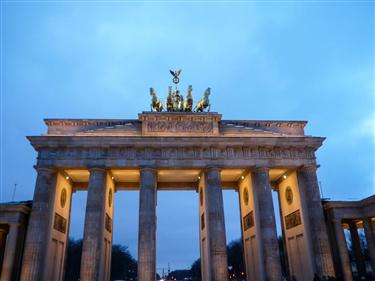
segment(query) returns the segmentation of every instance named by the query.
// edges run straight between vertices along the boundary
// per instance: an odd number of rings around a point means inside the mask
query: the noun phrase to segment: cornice
[[[32,209],[28,206],[22,203],[18,204],[13,204],[13,202],[8,203],[10,204],[4,203],[3,202],[0,206],[0,213],[20,213],[29,214],[31,210]]]
[[[48,126],[99,126],[107,126],[124,125],[128,123],[138,123],[143,120],[147,118],[152,118],[156,113],[151,114],[147,113],[139,114],[141,120],[133,119],[70,119],[48,118],[44,119],[45,124]],[[220,125],[231,124],[246,125],[250,126],[261,127],[283,127],[300,128],[304,128],[308,122],[307,121],[267,120],[221,120]],[[195,113],[190,116],[186,118],[190,119],[198,119],[203,117],[214,118],[214,120],[219,121],[218,117],[221,117],[221,115],[216,113],[211,115]],[[167,119],[170,118],[174,119],[183,116],[183,112],[178,115],[178,113],[169,113],[171,114],[162,113]]]
[[[258,127],[281,127],[300,128],[304,128],[308,122],[306,121],[292,121],[284,120],[286,121],[280,120],[223,120],[219,123],[223,124],[230,124],[234,123],[234,124],[251,126]]]
[[[53,119],[47,118],[49,119],[44,119],[45,124],[48,126],[95,126],[99,127],[104,126],[109,126],[124,125],[128,123],[139,123],[139,121],[135,119]]]
[[[172,146],[179,147],[205,147],[209,146],[224,147],[247,146],[278,147],[293,147],[318,149],[322,144],[325,138],[317,137],[251,137],[225,137],[221,136],[213,137],[176,137],[132,136],[47,136],[29,136],[27,137],[33,147],[37,150],[44,147],[60,148],[67,147],[110,147],[123,146],[144,147],[148,146],[153,147],[168,147]]]
[[[324,203],[324,209],[329,210],[329,209],[346,208],[363,208],[371,205],[375,205],[375,195],[356,201],[329,201]]]

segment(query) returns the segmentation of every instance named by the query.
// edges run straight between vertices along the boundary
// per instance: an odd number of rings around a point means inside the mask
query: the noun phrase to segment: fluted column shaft
[[[140,179],[139,216],[138,263],[138,281],[156,281],[156,216],[157,182],[157,175],[155,169],[147,167],[142,167],[140,171]]]
[[[349,228],[352,241],[352,247],[353,251],[356,261],[357,269],[360,275],[363,276],[366,274],[366,268],[363,254],[362,254],[359,236],[358,234],[358,230],[355,222],[351,221],[350,223],[349,221]]]
[[[260,244],[263,250],[263,264],[265,280],[270,281],[277,281],[281,280],[282,273],[281,272],[281,268],[279,250],[276,227],[275,216],[272,197],[272,192],[269,179],[269,172],[268,168],[262,168],[257,168],[252,171],[252,179],[254,199],[257,203],[256,211],[259,217],[260,240]]]
[[[228,281],[228,270],[226,240],[223,200],[221,181],[220,169],[215,167],[216,168],[208,168],[206,172],[205,183],[205,199],[207,219],[207,233],[209,246],[210,264],[210,268],[212,281]]]
[[[103,281],[105,268],[104,253],[104,245],[105,201],[107,189],[106,174],[106,170],[99,168],[91,168],[88,189],[86,210],[83,241],[80,273],[81,281]]]
[[[363,218],[363,222],[365,234],[367,242],[367,247],[368,249],[371,262],[371,265],[372,267],[374,273],[375,271],[375,231],[372,227],[371,223],[370,218]]]
[[[313,257],[315,273],[321,277],[326,276],[335,276],[333,261],[327,231],[320,194],[316,172],[317,167],[313,165],[301,168],[297,171],[299,190],[300,188],[301,199],[306,207],[307,205],[307,215],[308,221],[306,222],[310,231],[311,242],[313,253]]]
[[[32,209],[30,216],[27,233],[23,258],[21,278],[22,281],[39,281],[43,280],[44,265],[46,264],[48,246],[45,244],[49,242],[53,218],[53,212],[54,208],[53,204],[56,191],[57,173],[54,169],[38,168],[38,172],[34,194]]]
[[[345,281],[352,281],[353,279],[351,268],[351,264],[348,250],[344,231],[341,220],[333,220],[335,235],[338,251],[338,252],[340,259],[342,271],[343,276]]]

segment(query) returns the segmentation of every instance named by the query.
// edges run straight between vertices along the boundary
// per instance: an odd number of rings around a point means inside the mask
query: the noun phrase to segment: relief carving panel
[[[202,115],[197,113],[191,114],[170,114],[145,113],[140,114],[139,119],[142,123],[142,135],[165,136],[176,136],[177,133],[179,136],[206,135],[218,135],[219,122],[221,118],[221,115],[214,113],[206,113]]]

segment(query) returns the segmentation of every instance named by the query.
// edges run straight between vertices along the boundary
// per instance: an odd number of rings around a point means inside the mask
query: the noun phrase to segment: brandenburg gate
[[[316,171],[317,167],[315,152],[322,144],[324,138],[306,135],[304,131],[306,121],[277,121],[223,120],[219,113],[205,111],[207,104],[203,98],[202,108],[186,110],[150,111],[139,114],[137,119],[45,119],[48,130],[46,134],[27,137],[38,154],[36,167],[37,175],[35,190],[23,256],[21,280],[39,281],[62,280],[67,251],[72,193],[78,190],[88,190],[85,218],[80,280],[93,281],[109,280],[110,274],[114,196],[123,190],[139,190],[138,281],[154,281],[156,277],[156,216],[157,194],[158,190],[193,190],[197,192],[197,207],[199,211],[200,249],[202,281],[227,281],[227,265],[226,240],[222,189],[231,189],[238,192],[246,273],[249,281],[267,280],[280,281],[282,275],[272,196],[272,192],[278,192],[283,238],[286,248],[289,270],[299,280],[312,280],[315,273],[321,276],[335,276],[333,264],[321,202]],[[156,95],[151,88],[154,108],[158,109]],[[209,88],[204,95],[208,102]],[[178,94],[172,91],[171,96]]]

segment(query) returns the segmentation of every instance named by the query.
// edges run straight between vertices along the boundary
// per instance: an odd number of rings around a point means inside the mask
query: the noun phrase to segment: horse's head
[[[207,98],[208,98],[209,94],[210,96],[211,88],[207,88],[205,92],[204,93],[204,97]]]
[[[192,91],[193,89],[191,85],[188,86],[187,94],[187,98],[190,99],[192,98]]]
[[[154,97],[156,94],[155,95],[155,90],[152,88],[150,88],[150,95]]]

